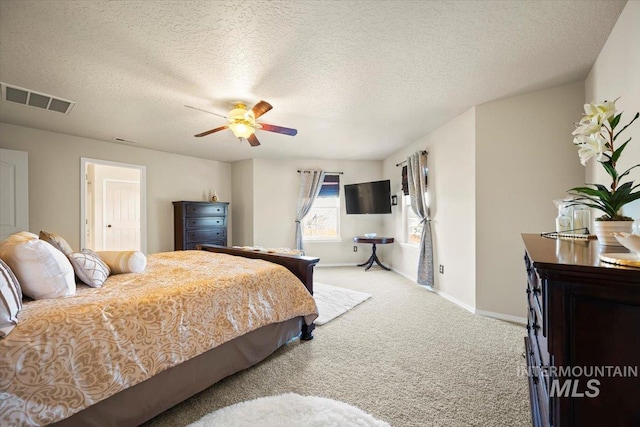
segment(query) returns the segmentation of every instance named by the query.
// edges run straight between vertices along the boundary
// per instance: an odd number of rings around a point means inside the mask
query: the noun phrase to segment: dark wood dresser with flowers
[[[588,241],[551,239],[532,234],[524,234],[525,260],[528,280],[526,291],[528,310],[527,334],[525,344],[533,426],[587,426],[640,426],[640,268],[617,266],[600,262],[600,253],[627,253],[626,248],[614,246],[602,246],[595,240]]]
[[[227,246],[227,221],[228,207],[229,203],[225,202],[204,202],[182,201],[174,201],[174,250],[184,250],[197,249],[198,245],[203,244],[210,244],[214,245]]]

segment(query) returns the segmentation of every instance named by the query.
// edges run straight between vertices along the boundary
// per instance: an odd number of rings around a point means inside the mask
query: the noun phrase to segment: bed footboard
[[[275,253],[264,251],[251,250],[229,247],[214,245],[199,245],[199,249],[217,253],[221,253],[255,259],[260,259],[275,263],[283,266],[292,272],[305,286],[311,295],[313,295],[313,271],[315,266],[319,261],[318,257],[297,256]],[[315,328],[315,323],[310,325],[303,324],[301,339],[305,340],[309,340],[313,338],[312,332]]]

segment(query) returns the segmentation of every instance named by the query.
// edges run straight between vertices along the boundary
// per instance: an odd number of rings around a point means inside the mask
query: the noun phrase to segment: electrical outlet
[[[440,264],[439,267],[439,272],[440,274],[444,274],[444,265]]]
[[[353,252],[357,252],[358,251],[358,247],[354,245],[353,248]]]

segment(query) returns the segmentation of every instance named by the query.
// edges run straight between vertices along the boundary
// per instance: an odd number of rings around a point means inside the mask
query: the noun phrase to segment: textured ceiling
[[[78,102],[69,116],[0,101],[0,121],[106,141],[117,137],[136,141],[136,146],[224,161],[235,161],[255,157],[294,157],[344,159],[380,159],[413,142],[474,105],[533,90],[560,85],[585,78],[627,0],[579,1],[198,1],[0,1],[0,81]],[[235,101],[244,101],[251,106],[262,98],[274,106],[260,121],[299,129],[295,138],[258,130],[261,146],[253,149],[227,131],[196,139],[192,135],[225,124],[225,119],[183,107],[190,105],[225,115]]]

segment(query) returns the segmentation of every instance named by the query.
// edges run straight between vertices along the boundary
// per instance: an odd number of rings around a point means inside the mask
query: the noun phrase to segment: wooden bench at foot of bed
[[[210,252],[221,253],[248,258],[264,260],[281,265],[291,271],[305,286],[311,295],[313,295],[313,273],[315,265],[319,262],[319,258],[315,257],[289,255],[261,250],[254,250],[237,248],[214,245],[199,245],[198,248]],[[312,332],[315,328],[315,323],[306,326],[303,321],[301,339],[305,340],[309,340],[313,338]]]

